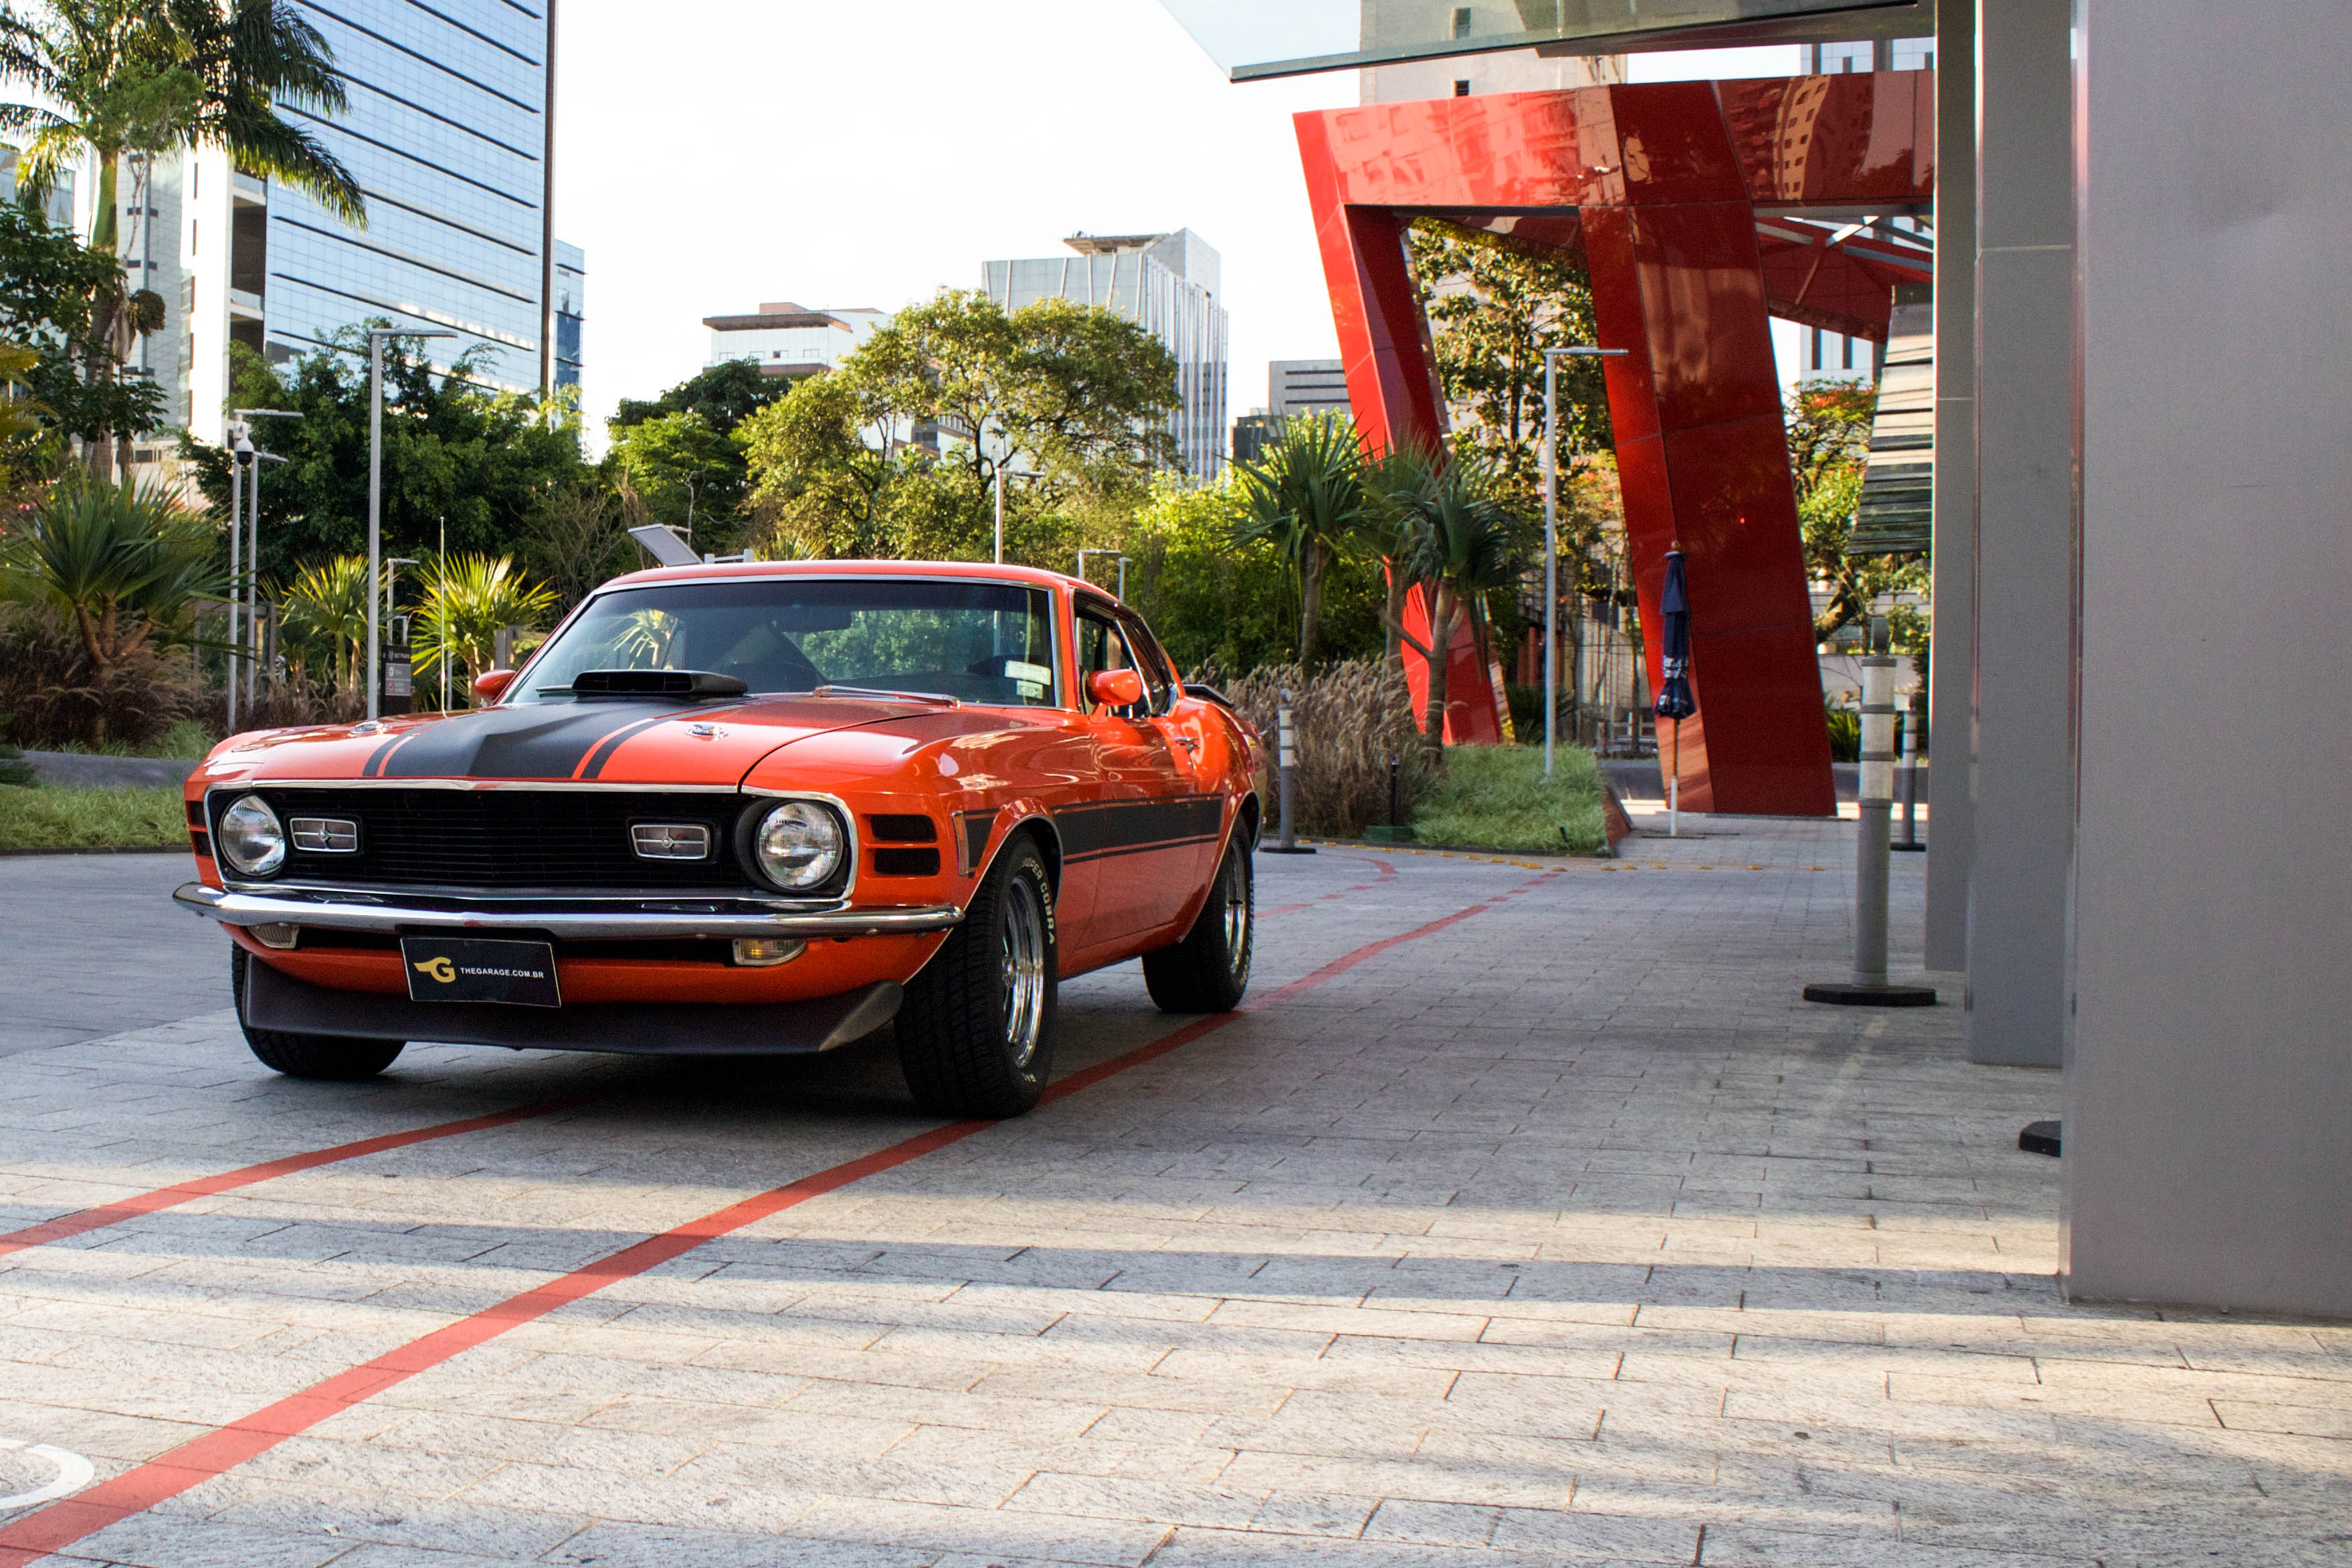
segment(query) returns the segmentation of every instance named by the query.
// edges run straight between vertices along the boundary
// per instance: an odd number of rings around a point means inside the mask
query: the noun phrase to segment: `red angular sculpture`
[[[1835,805],[1811,619],[1769,324],[1771,314],[1883,342],[1895,282],[1928,279],[1927,251],[1804,221],[1807,215],[1849,218],[1916,206],[1933,195],[1933,73],[1880,72],[1767,80],[1650,84],[1388,104],[1295,117],[1356,420],[1369,446],[1444,432],[1444,407],[1405,241],[1406,225],[1421,216],[1583,255],[1590,269],[1600,343],[1630,353],[1604,363],[1633,565],[1644,625],[1654,625],[1665,549],[1678,542],[1688,558],[1697,715],[1682,727],[1681,799],[1690,810],[1776,815],[1833,816]],[[1482,741],[1497,731],[1485,650],[1459,640],[1448,655],[1449,737]],[[1646,647],[1654,690],[1660,654]]]

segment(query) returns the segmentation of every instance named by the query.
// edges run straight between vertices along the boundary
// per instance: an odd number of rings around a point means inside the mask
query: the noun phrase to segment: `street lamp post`
[[[368,545],[367,686],[366,716],[372,721],[380,717],[380,621],[375,586],[382,575],[381,488],[383,348],[387,338],[446,338],[458,335],[447,331],[372,328],[368,330],[370,369],[370,447],[368,496]]]
[[[1580,346],[1545,350],[1545,437],[1543,452],[1543,478],[1545,518],[1545,628],[1543,653],[1545,667],[1544,777],[1553,777],[1558,689],[1557,414],[1557,360],[1561,357],[1613,357],[1627,354],[1627,350]]]
[[[244,643],[240,640],[243,630],[241,592],[243,523],[243,489],[251,446],[247,426],[233,418],[225,433],[230,448],[231,461],[232,508],[230,535],[231,552],[228,605],[227,659],[226,672],[226,723],[230,734],[237,731]]]
[[[250,567],[247,588],[246,616],[253,656],[247,667],[246,695],[249,710],[257,701],[258,675],[265,650],[258,615],[257,590],[259,552],[258,480],[262,462],[284,462],[282,456],[253,448],[249,442],[240,442],[239,461],[249,469],[247,484],[247,553]]]

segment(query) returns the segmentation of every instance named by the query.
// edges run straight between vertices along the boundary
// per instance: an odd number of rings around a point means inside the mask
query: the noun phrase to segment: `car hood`
[[[250,781],[441,780],[588,783],[661,785],[738,785],[760,760],[780,747],[819,735],[936,710],[929,704],[852,698],[789,697],[676,707],[659,701],[612,700],[496,707],[463,713],[390,720],[381,724],[306,728],[241,737],[209,759],[199,777]]]

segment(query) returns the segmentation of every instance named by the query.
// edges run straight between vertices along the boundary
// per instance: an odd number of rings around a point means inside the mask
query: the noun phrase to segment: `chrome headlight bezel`
[[[238,796],[217,814],[212,837],[214,847],[226,864],[240,876],[262,878],[272,876],[285,866],[289,844],[282,821],[268,802],[257,795],[248,794]]]
[[[744,841],[744,857],[757,879],[783,892],[814,897],[845,884],[855,849],[847,825],[839,812],[821,801],[788,796],[752,815]]]

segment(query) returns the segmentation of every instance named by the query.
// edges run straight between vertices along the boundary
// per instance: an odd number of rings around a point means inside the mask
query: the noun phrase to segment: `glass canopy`
[[[1465,5],[1430,0],[1162,0],[1171,13],[1233,80],[1241,81],[1418,59],[1537,47],[1542,53],[1588,55],[1678,48],[1923,36],[1935,32],[1933,0],[1494,0]]]

